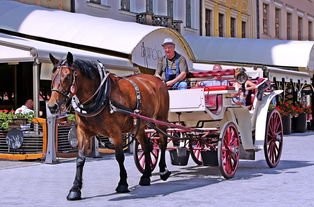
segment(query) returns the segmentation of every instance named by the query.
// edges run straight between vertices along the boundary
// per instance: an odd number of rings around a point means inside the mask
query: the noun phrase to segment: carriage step
[[[253,149],[249,149],[245,151],[252,152],[257,152],[263,150],[263,145],[255,145]]]

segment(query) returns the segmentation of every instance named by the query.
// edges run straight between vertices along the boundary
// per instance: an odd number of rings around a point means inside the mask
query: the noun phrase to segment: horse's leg
[[[83,139],[82,133],[79,132],[79,129],[77,132],[79,144],[78,146],[78,153],[76,161],[76,173],[72,188],[71,188],[69,193],[67,197],[67,200],[77,200],[81,199],[82,177],[84,164],[85,164],[86,157],[85,154],[85,148],[87,148],[88,144],[89,144],[87,139]]]
[[[140,179],[139,185],[144,186],[150,185],[151,180],[150,179],[152,172],[150,164],[151,164],[151,157],[152,147],[153,147],[151,143],[150,142],[148,137],[145,137],[145,132],[144,127],[146,126],[142,125],[138,133],[137,137],[140,143],[143,147],[145,158],[145,166],[143,174]]]
[[[160,174],[160,178],[165,181],[166,180],[168,179],[171,174],[171,172],[167,169],[165,155],[166,150],[167,146],[167,137],[164,135],[160,133],[159,134],[160,138],[159,142],[159,146],[161,151],[160,161],[159,162]],[[162,126],[158,126],[158,128],[162,129],[165,133],[166,132],[166,128]]]
[[[119,165],[120,171],[120,180],[116,189],[116,192],[121,193],[125,193],[130,192],[128,188],[127,178],[127,174],[126,170],[124,166],[124,162],[125,158],[122,146],[122,144],[117,144],[115,150],[115,156],[117,161]],[[122,136],[121,137],[122,139]]]

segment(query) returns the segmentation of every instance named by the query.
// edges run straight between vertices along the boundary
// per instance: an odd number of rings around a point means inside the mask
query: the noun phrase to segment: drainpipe
[[[39,102],[39,73],[40,67],[39,62],[37,58],[36,57],[33,63],[33,92],[34,110],[34,117],[39,117],[39,111],[40,107]]]
[[[257,32],[257,39],[260,39],[260,20],[259,5],[259,0],[256,0],[256,18]]]
[[[200,36],[202,36],[202,30],[203,24],[202,26],[203,21],[202,17],[203,17],[202,13],[203,15],[203,0],[199,0],[199,11],[200,9],[199,14],[200,12],[199,19],[200,17],[199,22]]]
[[[75,1],[77,0],[71,0],[70,5],[71,3],[70,7],[70,11],[73,13],[75,13]]]

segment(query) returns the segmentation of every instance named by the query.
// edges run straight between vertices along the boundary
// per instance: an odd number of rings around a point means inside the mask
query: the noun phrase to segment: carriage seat
[[[216,114],[220,112],[222,108],[223,100],[223,95],[218,93],[219,94],[205,94],[205,104],[206,106],[211,112]],[[196,88],[204,88],[205,93],[206,92],[211,91],[216,91],[231,90],[235,90],[235,87],[226,85],[218,85],[216,86],[211,86],[193,87]]]

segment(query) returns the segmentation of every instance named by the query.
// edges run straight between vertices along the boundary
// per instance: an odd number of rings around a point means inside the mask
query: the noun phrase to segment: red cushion
[[[235,90],[235,87],[231,86],[223,85],[218,85],[216,86],[199,86],[191,88],[191,89],[195,89],[204,88],[204,91],[212,91],[227,90]]]
[[[220,76],[233,75],[235,74],[235,70],[233,69],[226,69],[222,70],[218,70],[204,71],[190,71],[188,75],[189,78],[193,78],[210,77],[215,77]]]

